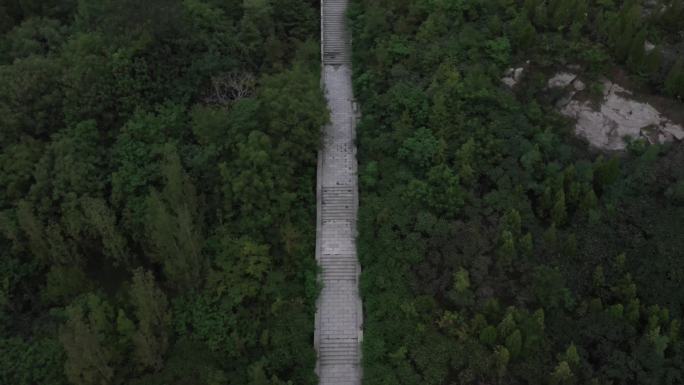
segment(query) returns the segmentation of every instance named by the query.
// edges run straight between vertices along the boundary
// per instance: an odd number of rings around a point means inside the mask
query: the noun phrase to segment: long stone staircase
[[[322,46],[323,63],[328,65],[341,64],[349,64],[351,60],[351,41],[350,34],[346,26],[346,12],[348,5],[348,0],[322,0],[322,8],[321,17],[322,29],[321,33],[322,39]]]
[[[358,281],[360,270],[356,252],[356,224],[358,200],[356,148],[354,139],[357,114],[352,92],[350,59],[351,45],[350,36],[346,28],[346,11],[349,0],[322,0],[322,77],[325,94],[331,114],[331,123],[324,128],[323,146],[319,153],[317,192],[317,234],[316,257],[322,271],[319,278],[323,287],[317,302],[315,344],[318,354],[317,371],[321,385],[361,385],[360,346],[362,338],[362,308],[358,290]]]

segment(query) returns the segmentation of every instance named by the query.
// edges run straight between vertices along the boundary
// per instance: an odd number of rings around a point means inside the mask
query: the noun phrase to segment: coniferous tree
[[[537,33],[533,25],[530,20],[526,11],[522,11],[518,15],[511,24],[512,42],[515,48],[526,49],[534,46],[535,40]]]
[[[551,374],[550,380],[550,384],[555,385],[571,385],[575,383],[573,374],[568,363],[565,361],[561,361],[554,370]]]
[[[507,348],[503,346],[498,346],[494,352],[494,364],[497,374],[500,378],[504,377],[507,371],[507,367],[510,360],[511,355]]]
[[[552,208],[551,213],[551,218],[553,222],[559,226],[563,225],[567,217],[567,211],[565,197],[565,192],[561,188],[556,194],[555,201]]]
[[[125,238],[121,234],[117,227],[116,220],[112,211],[102,199],[98,199],[86,197],[81,200],[81,204],[85,218],[93,232],[100,237],[106,255],[111,258],[117,264],[130,262],[130,257]]]
[[[624,5],[617,18],[613,19],[609,39],[613,48],[614,55],[619,62],[625,62],[628,57],[630,49],[635,38],[641,26],[641,9],[637,3],[632,1]]]
[[[534,11],[534,24],[540,29],[542,30],[553,27],[549,25],[549,18],[548,9],[545,2],[539,2]]]
[[[112,335],[113,321],[112,307],[96,295],[91,294],[87,296],[83,302],[72,305],[67,310],[68,321],[60,330],[59,338],[67,355],[65,366],[65,373],[70,382],[76,385],[105,385],[112,384],[115,376],[115,369],[118,359]]]
[[[201,283],[201,277],[205,263],[201,255],[203,242],[201,229],[202,221],[197,194],[189,176],[184,171],[174,145],[166,145],[165,150],[165,161],[162,169],[165,179],[165,186],[161,192],[152,191],[147,201],[149,242],[154,256],[155,261],[162,264],[166,277],[177,287],[188,289],[197,288]]]
[[[130,293],[137,321],[137,330],[133,333],[132,338],[135,348],[134,352],[136,357],[137,364],[141,369],[150,368],[159,371],[163,366],[163,357],[169,347],[169,340],[171,317],[166,296],[156,284],[154,277],[151,273],[138,268],[134,273]]]
[[[663,64],[663,56],[662,51],[660,47],[656,46],[649,52],[646,55],[643,66],[643,71],[650,80],[652,84],[657,84],[662,81],[661,73]]]
[[[680,98],[684,98],[684,59],[680,58],[673,66],[670,70],[664,83],[665,91],[669,96]]]
[[[515,245],[515,239],[512,232],[504,229],[501,236],[501,246],[499,246],[497,263],[499,268],[503,271],[505,271],[511,268],[513,263],[516,259],[517,253]]]
[[[639,33],[636,34],[632,40],[627,57],[627,66],[633,71],[638,73],[642,72],[644,64],[645,59],[645,55],[644,46],[646,39],[646,30],[642,29]]]
[[[682,31],[682,21],[684,18],[684,0],[670,0],[669,4],[665,6],[660,17],[660,21],[665,29],[670,33],[678,33]]]
[[[29,241],[28,245],[35,259],[45,264],[49,259],[50,252],[49,245],[46,241],[46,237],[44,225],[36,216],[33,208],[29,202],[25,201],[19,201],[17,209],[17,218],[19,226],[25,234]]]
[[[572,21],[574,14],[574,10],[576,5],[573,0],[557,0],[550,3],[554,4],[553,5],[551,22],[553,23],[553,28],[559,30],[566,30]]]
[[[522,339],[522,335],[520,331],[516,329],[512,334],[507,337],[506,336],[505,345],[510,354],[512,358],[516,358],[520,355],[523,343]]]

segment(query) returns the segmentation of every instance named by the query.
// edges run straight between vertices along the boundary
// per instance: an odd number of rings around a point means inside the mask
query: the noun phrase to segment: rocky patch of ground
[[[579,95],[587,86],[574,74],[567,72],[561,72],[552,77],[548,83],[549,88],[566,88],[567,95],[557,102],[557,106],[563,115],[576,119],[575,131],[577,135],[585,139],[594,147],[606,150],[624,150],[631,140],[644,139],[650,143],[662,143],[684,139],[684,128],[667,117],[649,103],[636,100],[633,96],[632,92],[604,78],[601,82],[603,91],[601,99],[596,104]]]
[[[684,114],[678,113],[664,103],[659,103],[659,98],[634,92],[614,82],[604,78],[600,82],[601,90],[595,98],[587,85],[574,71],[578,69],[570,67],[565,71],[558,72],[547,80],[547,91],[562,95],[554,101],[557,108],[563,115],[575,119],[575,133],[586,140],[592,147],[609,151],[625,150],[631,140],[643,139],[652,144],[684,140]],[[523,80],[527,66],[508,69],[500,81],[512,90]],[[592,85],[594,96],[596,96],[596,85]]]

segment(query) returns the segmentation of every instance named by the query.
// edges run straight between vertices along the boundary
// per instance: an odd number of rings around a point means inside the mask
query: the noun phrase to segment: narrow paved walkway
[[[355,241],[358,200],[355,136],[356,112],[352,93],[350,56],[351,42],[346,27],[346,12],[348,0],[322,0],[322,36],[323,84],[331,115],[331,124],[325,127],[323,147],[319,154],[318,175],[318,203],[316,257],[322,269],[321,280],[323,287],[317,303],[315,345],[318,352],[317,370],[321,385],[361,385],[360,355],[360,344],[362,337],[362,311],[358,288],[358,280],[360,269],[357,258]]]

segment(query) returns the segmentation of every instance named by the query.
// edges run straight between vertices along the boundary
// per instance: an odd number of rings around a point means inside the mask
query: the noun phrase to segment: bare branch
[[[215,104],[227,106],[238,100],[252,96],[256,85],[256,78],[250,73],[245,73],[232,72],[216,76],[211,78],[211,89],[208,96],[204,99],[207,104]]]

